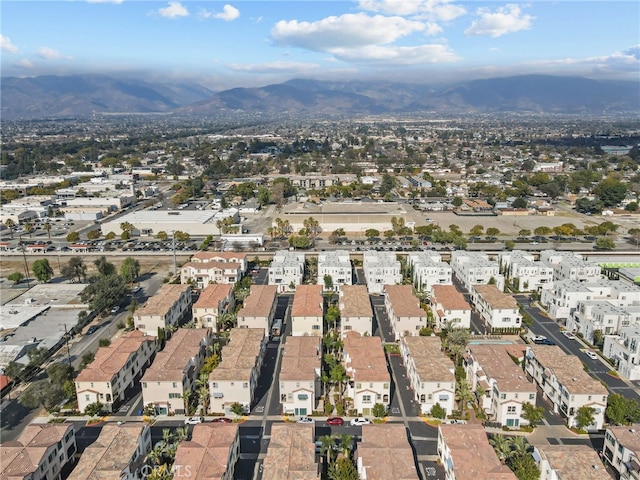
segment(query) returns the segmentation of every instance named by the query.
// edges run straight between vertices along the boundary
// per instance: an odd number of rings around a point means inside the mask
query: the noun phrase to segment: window
[[[510,414],[515,414],[516,412],[516,407],[514,406],[508,406],[507,409],[507,413]]]
[[[372,403],[372,396],[370,395],[363,395],[362,398],[362,403],[364,404],[368,404]]]
[[[243,382],[243,388],[246,388],[244,389],[248,388],[249,385],[248,382]]]
[[[532,400],[535,398],[535,394],[531,393],[529,395],[529,399]]]
[[[504,393],[500,394],[500,399],[506,399],[506,395],[507,394]]]
[[[86,394],[85,397],[85,401],[90,401],[90,395]]]
[[[218,383],[216,382],[212,382],[212,388],[218,388]]]
[[[172,385],[173,388],[177,388],[177,382],[173,382]]]
[[[181,394],[177,393],[169,393],[169,399],[176,399],[181,398]]]
[[[318,330],[320,329],[320,325],[312,325],[312,330]]]
[[[147,382],[142,382],[142,386],[143,388],[147,388]]]
[[[388,389],[389,387],[389,383],[384,383],[383,386],[384,389]]]

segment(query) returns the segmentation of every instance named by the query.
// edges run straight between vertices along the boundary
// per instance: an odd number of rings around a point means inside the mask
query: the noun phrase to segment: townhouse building
[[[369,416],[373,414],[373,406],[378,403],[388,408],[390,401],[390,375],[387,369],[385,353],[380,336],[362,336],[356,332],[348,332],[343,340],[343,355],[342,360],[349,380],[346,387],[346,396],[353,399],[353,404],[359,415]]]
[[[323,336],[324,300],[322,293],[322,285],[300,285],[296,288],[291,309],[291,316],[292,336]]]
[[[485,328],[487,332],[500,331],[504,329],[519,329],[521,326],[521,317],[519,308],[517,303],[511,295],[504,293],[494,285],[473,285],[471,296],[473,304],[480,315]]]
[[[444,478],[449,480],[488,479],[495,480],[517,480],[516,476],[506,465],[502,464],[493,448],[489,443],[484,427],[478,424],[443,424],[439,426],[437,451],[440,462],[444,469]]]
[[[272,326],[277,305],[277,287],[274,285],[251,285],[250,292],[243,302],[243,306],[237,313],[237,320],[238,328],[244,328],[263,329],[265,337],[269,335]]]
[[[380,425],[362,425],[362,439],[358,444],[356,456],[356,466],[360,479],[411,480],[420,478],[416,470],[412,448],[408,440],[405,427],[400,424],[384,424]]]
[[[321,478],[320,464],[315,463],[314,425],[307,424],[275,423],[272,427],[269,445],[263,463],[263,478],[267,479],[290,480],[317,480]]]
[[[545,250],[540,253],[540,261],[546,264],[552,268],[554,281],[573,280],[580,282],[596,282],[602,278],[602,268],[596,263],[585,260],[577,254],[569,252],[562,252],[551,250]]]
[[[414,336],[419,335],[420,329],[426,326],[427,320],[427,315],[420,305],[420,301],[413,292],[413,287],[410,285],[385,285],[383,291],[385,295],[385,309],[391,324],[392,330],[397,340],[405,336]]]
[[[637,480],[640,476],[640,424],[634,424],[630,426],[607,426],[605,432],[605,437],[602,451],[605,461],[614,469],[621,479],[630,479]]]
[[[451,265],[454,277],[470,292],[474,285],[483,285],[494,284],[500,291],[504,290],[504,277],[500,272],[499,263],[489,259],[488,255],[478,252],[473,252],[461,250],[456,250],[451,253]]]
[[[348,250],[336,250],[334,251],[322,252],[318,254],[318,261],[317,268],[318,272],[317,279],[317,284],[326,287],[325,277],[330,277],[331,281],[331,289],[338,292],[345,285],[352,285],[353,281],[353,272]]]
[[[196,325],[201,328],[211,328],[213,331],[218,332],[218,319],[222,314],[233,311],[235,304],[235,297],[233,291],[233,285],[227,284],[207,284],[200,294],[198,298],[192,307],[192,318]]]
[[[233,285],[242,278],[243,273],[241,264],[234,262],[227,262],[210,261],[201,263],[189,262],[184,264],[180,269],[180,276],[182,285],[191,283],[197,288],[201,290],[210,284],[216,283]]]
[[[619,335],[607,335],[604,337],[603,352],[604,356],[612,360],[619,374],[631,381],[640,380],[640,356],[639,352],[640,338],[640,323],[637,323],[620,329]]]
[[[98,349],[92,362],[79,373],[75,380],[78,409],[83,413],[88,405],[98,402],[108,411],[113,411],[120,401],[125,400],[125,390],[133,386],[142,376],[151,363],[157,348],[156,337],[146,335],[139,330],[135,330],[124,334],[109,345]]]
[[[469,329],[471,324],[471,304],[465,299],[464,295],[457,290],[455,286],[451,285],[433,285],[431,288],[430,302],[433,315],[437,328],[441,329],[449,325],[453,328],[462,328]]]
[[[453,271],[451,267],[448,263],[442,261],[441,255],[437,252],[433,251],[421,251],[419,252],[410,252],[407,257],[407,265],[411,272],[414,286],[419,290],[429,292],[434,285],[452,285],[452,279]]]
[[[183,441],[178,444],[172,469],[174,479],[207,480],[213,479],[220,480],[233,480],[235,468],[240,454],[240,444],[238,424],[201,423],[194,426],[190,440]]]
[[[157,336],[160,329],[179,326],[191,312],[192,300],[191,289],[188,285],[170,284],[163,284],[155,295],[149,298],[142,307],[137,310],[133,316],[135,329],[145,332],[148,335]]]
[[[305,266],[305,254],[293,251],[282,250],[276,252],[268,269],[268,285],[276,285],[279,293],[295,290],[297,286],[302,284]]]
[[[400,262],[397,259],[395,253],[370,250],[363,252],[363,270],[369,293],[374,294],[378,294],[383,293],[384,285],[394,285],[402,283],[402,275]]]
[[[404,336],[400,342],[400,351],[407,370],[407,377],[416,396],[416,401],[419,405],[422,414],[428,414],[435,404],[439,404],[447,414],[451,414],[455,406],[455,367],[453,362],[442,350],[442,344],[439,337],[411,336]]]
[[[250,409],[253,402],[258,378],[262,365],[266,348],[266,338],[263,329],[241,328],[235,328],[230,331],[229,341],[221,350],[221,362],[211,373],[208,380],[210,396],[209,409],[210,413],[227,413],[233,403],[240,403],[247,413]]]
[[[553,287],[554,273],[553,268],[544,262],[536,261],[534,255],[531,253],[519,250],[500,252],[499,257],[499,261],[501,272],[515,289],[522,292],[532,292]]]
[[[366,285],[348,285],[341,288],[338,301],[340,313],[340,335],[343,337],[350,332],[357,332],[363,335],[372,335],[373,311]]]
[[[522,418],[523,406],[526,403],[536,406],[536,386],[527,379],[521,368],[513,362],[504,345],[497,345],[485,344],[483,345],[469,345],[463,363],[470,388],[476,395],[488,421],[512,428],[516,428],[528,424],[528,420]]]
[[[152,447],[151,429],[149,424],[145,422],[126,422],[121,424],[108,423],[103,426],[96,440],[84,450],[77,465],[71,473],[68,480],[93,480],[97,478],[108,479],[135,480],[141,478],[145,470],[145,458]]]
[[[66,424],[28,424],[15,440],[0,444],[0,455],[2,467],[0,478],[10,480],[60,480],[64,469],[75,461],[75,457],[77,450],[75,432],[73,424]]]
[[[611,476],[607,470],[602,464],[602,461],[594,448],[589,445],[536,445],[533,450],[532,455],[537,464],[540,471],[540,480],[580,479],[581,480],[611,480]]]
[[[183,414],[188,411],[188,399],[193,394],[200,370],[207,355],[208,347],[213,344],[212,330],[207,328],[196,328],[194,329],[178,329],[166,343],[164,349],[157,354],[153,362],[141,378],[143,401],[144,406],[152,405],[158,415]]]
[[[191,256],[190,262],[197,263],[217,262],[226,263],[235,263],[240,264],[240,269],[243,275],[246,273],[248,266],[247,254],[239,252],[222,252],[198,251]]]
[[[278,379],[279,385],[280,400],[283,414],[304,416],[312,413],[315,409],[321,393],[321,372],[322,346],[320,337],[307,336],[305,337],[287,337],[283,350],[281,368]]]
[[[592,301],[579,301],[576,309],[566,322],[566,326],[567,330],[580,334],[590,343],[594,344],[595,332],[598,331],[604,335],[613,335],[619,333],[621,329],[640,322],[640,305],[622,307],[617,305],[613,302],[600,300],[594,300]]]
[[[588,431],[602,429],[604,422],[604,413],[607,405],[608,391],[601,383],[585,372],[581,360],[574,355],[569,355],[563,352],[559,346],[533,345],[527,345],[525,359],[525,372],[542,391],[543,398],[548,399],[553,405],[555,413],[561,412],[566,418],[568,427],[576,426],[575,418],[578,410],[582,407],[592,408],[594,413],[594,423],[586,427]]]

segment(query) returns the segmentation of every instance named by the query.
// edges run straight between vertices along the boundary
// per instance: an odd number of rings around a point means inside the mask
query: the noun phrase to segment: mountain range
[[[640,110],[640,83],[632,82],[538,75],[531,75],[478,80],[438,86],[379,81],[326,81],[300,79],[254,88],[235,88],[217,92],[194,83],[164,83],[131,79],[119,79],[103,75],[86,74],[65,76],[3,77],[0,91],[1,113],[3,119],[36,119],[40,118],[85,117],[94,114],[170,113],[203,116],[214,116],[240,114],[340,116],[371,114],[408,114],[415,113],[456,114],[512,112],[570,114],[608,114],[622,112],[637,114]]]

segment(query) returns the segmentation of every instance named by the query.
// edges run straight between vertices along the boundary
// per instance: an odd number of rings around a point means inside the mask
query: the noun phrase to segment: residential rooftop
[[[299,337],[287,336],[283,349],[282,360],[279,380],[305,380],[314,379],[319,373],[321,366],[321,338],[314,336],[297,336]]]
[[[237,313],[238,318],[251,317],[268,317],[270,314],[277,295],[277,285],[252,285],[250,288],[250,292],[243,302],[243,306]]]
[[[443,309],[447,311],[462,310],[471,310],[471,304],[465,299],[463,294],[457,290],[455,286],[451,285],[433,285],[432,288],[434,300],[441,305]]]
[[[320,478],[319,465],[315,463],[314,425],[296,424],[281,424],[275,423],[272,428],[270,442],[263,463],[263,478],[267,479],[288,480],[315,480]]]
[[[474,285],[473,287],[480,296],[494,309],[518,309],[518,305],[516,301],[512,296],[502,292],[494,285]]]
[[[612,480],[613,477],[608,473],[607,468],[603,466],[602,461],[594,448],[587,445],[549,445],[536,447],[541,456],[548,461],[552,469],[556,471],[559,479],[564,480]]]
[[[342,318],[352,318],[356,317],[365,318],[373,318],[373,311],[370,299],[366,285],[345,285],[341,287],[339,299],[339,304],[340,314]]]
[[[454,365],[452,361],[442,350],[442,343],[440,337],[412,336],[406,336],[401,339],[407,346],[411,357],[415,365],[416,370],[421,382],[455,382]]]
[[[395,315],[399,317],[426,317],[427,315],[424,309],[421,308],[419,299],[413,294],[413,285],[385,285],[384,290],[393,308]]]
[[[178,300],[185,291],[190,290],[190,285],[174,284],[163,284],[155,295],[149,298],[143,306],[135,312],[136,317],[151,316],[164,316]]]
[[[527,380],[523,370],[517,365],[513,361],[507,352],[505,345],[485,344],[479,344],[477,345],[471,345],[467,347],[471,354],[487,377],[497,381],[498,387],[501,392],[530,392],[535,393],[536,389],[535,385]]]
[[[264,338],[264,329],[260,328],[232,328],[228,343],[222,348],[221,355],[222,360],[218,366],[213,370],[209,376],[209,381],[243,380],[247,380],[251,377],[251,373],[257,364],[257,359],[260,354]]]
[[[179,443],[175,456],[174,467],[174,479],[206,480],[213,479],[223,479],[229,468],[230,451],[236,441],[238,434],[238,424],[202,423],[194,426],[190,440]]]
[[[344,354],[347,373],[351,378],[358,382],[390,382],[390,375],[386,367],[387,362],[381,338],[377,336],[361,336],[358,332],[350,331],[346,335],[343,341],[344,347]]]
[[[229,297],[233,289],[233,284],[208,284],[201,293],[198,299],[193,305],[193,309],[208,308],[212,308],[217,309],[224,300]]]
[[[357,464],[366,474],[367,480],[410,480],[419,478],[416,469],[411,446],[407,438],[406,428],[400,424],[383,424],[379,425],[363,425],[362,430],[362,441],[358,443],[357,456]]]
[[[291,312],[291,317],[323,317],[323,308],[322,285],[298,285],[295,290]]]

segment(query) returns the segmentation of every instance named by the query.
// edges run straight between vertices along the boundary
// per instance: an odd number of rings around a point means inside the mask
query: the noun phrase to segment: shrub
[[[444,419],[446,416],[446,411],[439,403],[435,403],[437,404],[434,404],[430,411],[431,416],[440,419]]]
[[[386,408],[383,404],[379,403],[376,403],[373,408],[372,411],[373,415],[377,418],[381,418],[385,416],[386,414]]]
[[[329,402],[325,402],[324,405],[324,413],[327,415],[331,414],[333,410],[333,405]]]
[[[336,413],[340,416],[344,415],[345,408],[343,404],[342,403],[338,403],[336,406]]]

